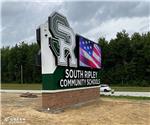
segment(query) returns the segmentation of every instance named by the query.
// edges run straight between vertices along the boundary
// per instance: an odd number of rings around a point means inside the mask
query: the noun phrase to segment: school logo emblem
[[[75,55],[75,46],[76,48],[75,34],[73,30],[70,26],[66,18],[60,14],[56,12],[55,11],[48,19],[48,26],[50,33],[51,31],[52,36],[49,40],[49,46],[52,51],[54,54],[56,58],[56,62],[58,66],[62,66],[77,67],[77,59]]]

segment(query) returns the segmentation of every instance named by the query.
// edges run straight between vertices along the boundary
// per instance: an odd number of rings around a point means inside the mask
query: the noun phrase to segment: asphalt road
[[[112,94],[111,92],[100,92],[101,95],[105,95],[120,96],[127,96],[142,97],[150,97],[150,92],[122,92],[116,91]],[[45,91],[42,90],[0,90],[0,92],[13,93],[24,93],[28,92],[33,93],[41,93]]]
[[[102,92],[99,94],[103,95],[107,95],[118,96],[128,96],[141,97],[150,97],[150,92],[122,92],[116,91],[118,92],[114,92],[113,94],[110,92]]]

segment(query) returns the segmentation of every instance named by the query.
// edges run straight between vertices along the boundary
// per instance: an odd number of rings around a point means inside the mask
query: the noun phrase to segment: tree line
[[[23,78],[23,82],[26,83],[41,83],[41,68],[38,64],[37,66],[37,54],[39,50],[40,49],[38,44],[34,43],[33,43],[29,45],[26,43],[23,42],[18,45],[17,44],[13,47],[5,47],[1,48],[1,79],[2,83],[21,83],[21,73],[22,71]],[[21,68],[22,66],[22,70]]]
[[[112,39],[111,39],[109,43],[105,38],[101,38],[99,39],[99,43],[102,49],[102,62],[101,79],[101,83],[105,83],[117,85],[123,85],[128,86],[126,85],[133,86],[150,86],[150,32],[146,33],[140,35],[139,33],[134,33],[131,37],[126,31],[122,31],[117,33],[116,38]]]
[[[115,38],[108,41],[104,38],[99,38],[98,43],[100,44],[102,51],[102,67],[100,71],[101,83],[111,84],[115,85],[144,86],[150,86],[150,32],[142,34],[136,33],[130,36],[129,35],[126,31],[122,31],[117,33]],[[22,42],[21,44],[17,45],[17,44],[13,47],[9,47],[9,46],[1,48],[1,79],[2,83],[20,83],[21,81],[21,67],[22,65],[23,78],[23,82],[26,83],[41,83],[41,68],[37,63],[37,54],[39,50],[40,49],[38,44],[36,43],[29,44]]]

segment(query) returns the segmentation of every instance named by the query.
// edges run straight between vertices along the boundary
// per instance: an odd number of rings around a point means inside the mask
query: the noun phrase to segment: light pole
[[[21,63],[21,82],[23,85],[23,67]]]

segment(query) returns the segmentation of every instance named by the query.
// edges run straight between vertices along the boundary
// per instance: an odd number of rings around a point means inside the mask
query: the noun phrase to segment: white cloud
[[[2,36],[1,42],[2,41],[4,46],[9,45],[14,45],[20,41],[25,40],[30,43],[31,42],[36,42],[36,36],[35,34],[36,28],[47,20],[49,15],[54,11],[60,12],[62,14],[67,17],[71,27],[73,28],[75,32],[95,41],[101,36],[105,37],[109,40],[115,36],[117,32],[121,31],[122,29],[126,29],[129,34],[136,32],[147,31],[149,26],[147,17],[149,13],[148,8],[149,8],[149,4],[145,2],[118,2],[116,1],[114,2],[110,1],[104,2],[93,1],[95,2],[90,1],[82,2],[84,1],[72,2],[65,2],[61,0],[49,2],[45,0],[45,3],[41,0],[29,2],[22,2],[15,0],[16,2],[10,2],[10,1],[2,3],[2,27],[0,27],[1,32]]]
[[[100,36],[103,37],[105,37],[108,42],[111,38],[115,38],[115,37],[118,31],[119,32],[123,30],[126,30],[129,35],[131,35],[135,32],[143,33],[149,31],[149,25],[148,27],[149,19],[148,17],[134,17],[130,18],[126,17],[127,18],[122,18],[109,20],[96,27],[95,27],[87,32],[83,34],[87,37],[92,39],[91,40],[97,41]]]

